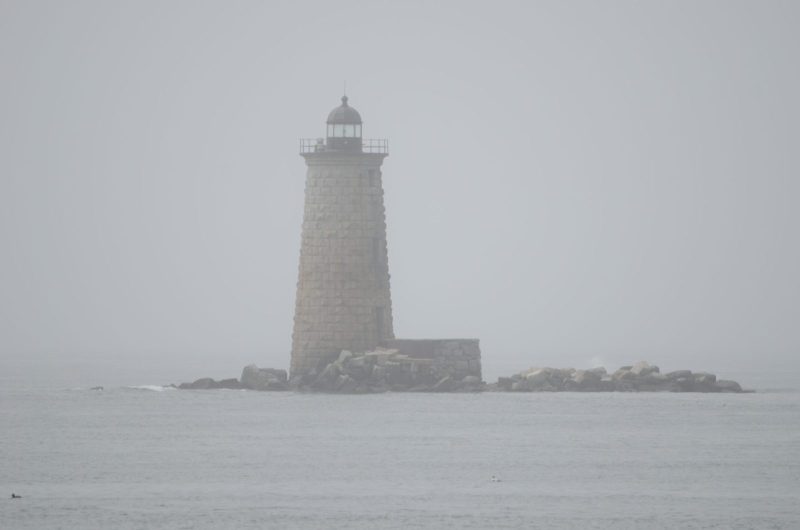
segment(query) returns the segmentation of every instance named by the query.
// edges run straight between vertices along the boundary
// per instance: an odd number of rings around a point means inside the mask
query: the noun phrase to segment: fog
[[[800,261],[799,34],[800,8],[793,2],[127,2],[1,2],[0,8],[0,370],[3,380],[36,384],[157,384],[207,377],[235,377],[246,363],[288,368],[303,206],[305,163],[297,154],[298,138],[323,136],[325,118],[344,90],[363,117],[365,138],[389,138],[390,154],[383,167],[395,333],[402,338],[480,337],[485,380],[537,365],[611,368],[644,359],[668,369],[787,372],[799,370]]]

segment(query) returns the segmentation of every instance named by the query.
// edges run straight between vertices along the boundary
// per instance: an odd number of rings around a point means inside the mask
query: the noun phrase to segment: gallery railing
[[[323,138],[311,139],[305,138],[300,140],[299,153],[302,154],[331,151],[336,151],[336,149],[332,149],[327,146]],[[361,144],[361,152],[365,153],[388,154],[388,139],[362,139]]]

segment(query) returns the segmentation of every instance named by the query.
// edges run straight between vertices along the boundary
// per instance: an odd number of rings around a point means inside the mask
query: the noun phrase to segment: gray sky
[[[346,79],[351,103],[364,117],[366,136],[391,140],[384,171],[395,328],[398,337],[479,337],[487,380],[534,365],[613,367],[645,358],[669,369],[798,371],[800,296],[800,150],[798,140],[800,117],[800,9],[796,2],[155,2],[5,2],[0,0],[0,365],[4,378],[80,382],[156,383],[237,375],[245,363],[288,368],[302,214],[304,162],[297,154],[297,138],[323,136],[326,113],[337,104]]]

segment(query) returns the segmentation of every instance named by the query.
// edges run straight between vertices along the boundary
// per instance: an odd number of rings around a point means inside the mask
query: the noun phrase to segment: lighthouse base
[[[312,391],[350,393],[368,393],[390,391],[448,392],[459,391],[480,391],[483,387],[479,343],[478,339],[433,339],[423,340],[393,339],[382,342],[380,347],[368,352],[343,351],[321,360],[315,369],[308,373],[293,377],[289,384],[296,389]]]

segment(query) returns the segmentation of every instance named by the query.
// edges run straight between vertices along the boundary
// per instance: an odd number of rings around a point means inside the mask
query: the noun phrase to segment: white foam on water
[[[133,386],[128,386],[124,388],[127,388],[137,390],[145,390],[152,391],[161,392],[169,390],[174,390],[175,388],[170,386],[154,385],[135,385]]]

